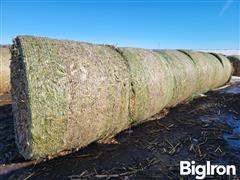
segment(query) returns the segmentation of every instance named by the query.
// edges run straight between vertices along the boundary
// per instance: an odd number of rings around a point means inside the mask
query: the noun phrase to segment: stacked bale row
[[[233,75],[236,76],[240,76],[240,55],[235,55],[231,56],[228,56],[228,58],[232,64],[233,66],[234,71],[233,69]]]
[[[202,53],[182,51],[165,51],[155,52],[143,49],[127,48],[116,48],[112,46],[100,45],[95,45],[70,41],[64,41],[24,36],[16,38],[12,49],[11,78],[13,105],[13,112],[15,120],[16,140],[20,151],[26,159],[55,155],[64,150],[72,150],[83,147],[94,141],[116,134],[134,123],[139,123],[162,110],[163,108],[173,106],[189,97],[195,93],[199,93],[225,84],[231,76],[231,65],[225,57]]]
[[[0,47],[0,95],[2,94],[9,93],[10,89],[10,70],[9,65],[10,67],[10,61],[11,55],[10,51],[8,47]]]

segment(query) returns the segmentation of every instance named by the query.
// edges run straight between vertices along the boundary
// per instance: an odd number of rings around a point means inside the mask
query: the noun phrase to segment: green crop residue
[[[194,91],[196,94],[200,88],[201,90],[202,78],[201,80],[202,75],[201,68],[198,62],[192,57],[191,52],[192,51],[186,50],[177,50],[180,52],[184,54],[189,57],[189,58],[194,65],[197,73],[196,80],[196,84],[193,86],[195,86]]]
[[[130,123],[134,123],[136,122],[144,119],[147,107],[149,103],[149,95],[148,88],[146,84],[146,80],[144,71],[141,60],[137,56],[137,54],[135,54],[129,49],[121,48],[123,49],[121,49],[124,54],[124,55],[128,60],[130,68],[130,84],[131,88],[130,95],[130,115],[132,122]]]
[[[176,80],[173,73],[171,69],[170,63],[168,58],[164,57],[164,55],[157,52],[155,52],[155,54],[158,58],[158,60],[162,63],[161,68],[165,69],[164,73],[166,78],[161,80],[164,81],[164,82],[162,86],[165,86],[165,91],[163,95],[164,96],[163,100],[164,100],[163,104],[164,106],[162,108],[166,107],[170,102],[172,99],[174,94],[174,90],[176,85]]]
[[[32,145],[31,150],[33,156],[44,156],[48,154],[54,154],[60,149],[63,142],[62,139],[64,133],[66,129],[67,119],[67,105],[65,89],[66,80],[66,76],[64,70],[64,66],[61,57],[58,53],[58,47],[56,43],[52,41],[45,38],[21,37],[19,38],[23,45],[24,59],[26,63],[29,94],[31,113],[32,118],[31,123],[31,133]]]
[[[231,75],[231,63],[224,57],[220,56],[224,66],[219,63],[217,59],[205,53],[189,51],[165,50],[154,52],[149,50],[133,48],[117,48],[113,46],[100,45],[71,41],[64,41],[28,36],[17,37],[20,42],[17,48],[21,56],[14,58],[11,66],[12,70],[13,100],[17,103],[13,104],[15,121],[16,139],[19,148],[26,159],[58,155],[61,151],[68,150],[72,151],[77,148],[81,148],[93,142],[113,135],[125,129],[131,124],[140,123],[165,108],[171,107],[185,100],[190,100],[214,87],[224,84]]]
[[[172,77],[173,94],[171,99],[168,104],[167,107],[175,106],[175,105],[178,100],[177,100],[179,95],[178,92],[180,87],[179,86],[179,81],[177,79],[179,78],[177,74],[176,73],[177,66],[174,65],[174,63],[176,63],[175,59],[174,59],[170,56],[163,50],[159,51],[158,53],[165,58],[167,63],[169,67],[169,71],[171,71]]]
[[[115,83],[113,78],[114,76],[114,72],[113,65],[109,64],[110,63],[106,60],[110,57],[107,57],[106,49],[102,48],[103,49],[99,48],[97,54],[98,57],[106,57],[104,58],[99,58],[99,60],[104,66],[105,73],[107,77],[107,81],[109,82],[108,91],[108,99],[107,103],[109,110],[109,115],[110,116],[106,117],[106,122],[104,127],[104,131],[101,136],[101,138],[104,138],[111,134],[112,134],[113,128],[112,128],[114,120],[115,119],[114,116],[113,112],[115,111],[115,106],[117,102],[115,102],[115,99],[119,90],[119,89],[116,88],[116,83]]]
[[[129,70],[124,60],[120,54],[116,51],[114,47],[108,46],[100,46],[97,52],[99,52],[98,56],[102,64],[104,64],[106,72],[105,73],[107,76],[110,87],[108,89],[108,93],[109,93],[108,97],[109,115],[106,120],[104,128],[105,129],[100,138],[105,138],[109,136],[114,135],[122,129],[128,127],[129,123],[128,115],[128,111],[129,103],[128,105],[129,91]]]
[[[228,83],[231,79],[231,75],[234,75],[239,76],[240,69],[240,65],[239,60],[237,64],[231,64],[230,60],[224,56],[223,55],[219,55],[222,60],[224,68],[224,72],[223,83],[224,84]]]

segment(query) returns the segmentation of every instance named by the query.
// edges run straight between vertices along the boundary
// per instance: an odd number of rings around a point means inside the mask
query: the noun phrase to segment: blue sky
[[[112,1],[108,0],[100,1],[86,0],[82,1],[72,0],[69,1],[65,0],[60,1],[50,0],[38,0],[34,1],[26,0],[1,0],[1,44],[10,44],[13,38],[18,35],[31,35],[44,36],[62,39],[69,39],[97,43],[113,44],[119,46],[123,46],[149,48],[173,48],[196,49],[236,49],[240,47],[240,1],[228,0],[204,0],[206,1],[188,0],[181,1],[173,0],[151,0],[147,1],[139,0],[121,0]]]

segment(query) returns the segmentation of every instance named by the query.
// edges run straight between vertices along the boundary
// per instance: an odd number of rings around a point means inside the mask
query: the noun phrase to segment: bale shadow
[[[20,156],[17,150],[14,137],[14,127],[12,113],[12,108],[10,104],[8,105],[1,105],[0,108],[0,165],[3,164],[12,162],[16,162],[17,159],[21,157]]]

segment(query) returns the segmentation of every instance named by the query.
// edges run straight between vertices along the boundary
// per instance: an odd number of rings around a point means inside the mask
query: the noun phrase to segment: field
[[[0,180],[99,180],[172,180],[213,179],[240,180],[240,38],[239,29],[240,0],[211,0],[195,1],[157,0],[149,1],[143,0],[103,1],[63,0],[59,1],[53,0],[36,1],[24,0],[0,0],[1,13],[0,64]]]
[[[9,92],[10,88],[10,57],[11,57],[10,53],[9,46],[4,46],[0,45],[0,94]]]
[[[5,105],[0,107],[0,141],[1,163],[5,163],[0,168],[0,173],[3,178],[12,179],[83,179],[132,179],[169,178],[173,179],[179,177],[179,160],[195,160],[197,163],[204,164],[206,160],[211,160],[212,163],[233,164],[240,168],[240,150],[239,130],[240,122],[240,82],[239,78],[234,78],[228,86],[207,93],[196,98],[190,102],[185,102],[171,109],[165,109],[162,113],[150,118],[155,120],[138,125],[124,131],[113,138],[91,144],[87,147],[69,155],[61,157],[48,161],[39,160],[33,161],[25,161],[18,155],[14,142],[12,117],[10,105]]]

